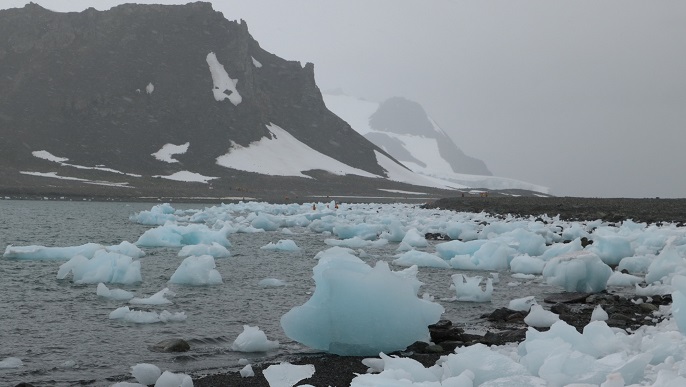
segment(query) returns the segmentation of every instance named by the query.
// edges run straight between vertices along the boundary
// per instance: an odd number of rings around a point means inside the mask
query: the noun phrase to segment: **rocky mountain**
[[[274,195],[296,191],[342,192],[404,187],[399,182],[450,188],[442,183],[417,177],[327,109],[315,81],[313,64],[284,60],[262,49],[249,33],[246,21],[229,21],[208,3],[198,2],[185,5],[146,5],[124,4],[103,12],[91,8],[79,13],[55,13],[32,3],[23,8],[0,11],[0,166],[0,187],[3,191],[73,193],[98,190],[119,190],[113,195],[206,194],[209,189],[240,195],[242,191],[273,191]]]
[[[483,161],[465,154],[426,112],[419,103],[400,97],[394,97],[380,103],[365,100],[345,95],[339,91],[324,93],[324,99],[327,107],[350,124],[358,132],[416,173],[469,187],[478,187],[488,189],[516,189],[547,192],[547,188],[530,183],[507,178],[494,176]]]

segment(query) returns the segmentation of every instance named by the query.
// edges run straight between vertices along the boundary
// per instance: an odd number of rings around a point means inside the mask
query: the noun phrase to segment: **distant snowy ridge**
[[[378,110],[381,104],[340,94],[336,95],[323,94],[326,107],[350,124],[353,129],[368,139],[398,160],[415,173],[428,177],[453,183],[453,186],[493,189],[521,189],[545,193],[549,193],[549,188],[543,186],[508,178],[477,174],[455,173],[452,164],[444,158],[440,149],[440,138],[449,138],[445,133],[432,119],[428,118],[431,128],[425,128],[423,133],[419,131],[412,133],[397,133],[391,128],[387,130],[375,130],[370,123],[370,119]]]

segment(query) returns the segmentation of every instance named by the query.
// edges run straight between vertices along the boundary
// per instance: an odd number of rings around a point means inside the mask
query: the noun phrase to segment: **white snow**
[[[351,167],[341,162],[319,152],[306,145],[277,125],[272,123],[266,126],[271,134],[271,138],[265,137],[244,147],[233,142],[228,153],[218,157],[216,161],[218,165],[228,168],[269,175],[288,176],[295,176],[307,178],[312,178],[301,172],[313,170],[323,170],[333,174],[340,175],[352,174],[367,177],[380,177],[366,171]]]
[[[43,159],[57,163],[63,166],[67,166],[79,169],[85,169],[96,170],[115,173],[118,174],[123,174],[129,176],[137,177],[141,177],[141,175],[123,172],[109,168],[101,166],[90,167],[67,163],[65,162],[70,159],[56,156],[45,150],[39,151],[33,151],[32,154],[35,157]],[[32,174],[36,172],[24,172],[27,174]],[[71,179],[78,179],[76,178],[68,178]]]
[[[279,341],[272,341],[268,340],[266,334],[256,326],[253,327],[248,325],[244,325],[243,330],[234,341],[231,346],[231,350],[242,352],[265,352],[279,348]]]
[[[422,192],[406,191],[402,190],[386,189],[378,189],[378,190],[387,192],[403,194],[414,195],[427,195],[427,193]]]
[[[377,162],[383,169],[387,171],[387,176],[389,180],[420,186],[432,187],[444,189],[455,189],[466,188],[466,186],[461,184],[446,181],[433,177],[419,175],[404,167],[391,159],[387,156],[375,150]]]
[[[166,179],[175,181],[188,182],[197,182],[207,184],[211,180],[217,179],[219,177],[211,177],[202,175],[198,173],[187,171],[179,171],[169,175],[154,175],[153,177]]]
[[[190,142],[186,142],[186,143],[179,145],[168,143],[162,146],[162,148],[156,152],[151,154],[156,159],[164,162],[171,163],[176,163],[180,162],[172,157],[177,154],[182,154],[186,153],[190,145]]]
[[[251,57],[253,65],[257,68],[261,68],[262,66],[262,64],[253,57]]]
[[[42,172],[20,171],[21,175],[22,174],[41,177],[52,178],[62,180],[79,181],[88,184],[108,186],[118,187],[125,188],[131,188],[127,182],[118,183],[105,181],[97,181],[79,178],[67,176],[61,176],[54,172],[48,172],[44,173]]]
[[[242,102],[242,98],[236,89],[237,79],[232,79],[226,71],[223,65],[218,60],[214,52],[210,52],[206,58],[211,74],[213,82],[213,87],[212,91],[216,101],[222,101],[227,98],[232,104],[236,106]],[[226,94],[225,92],[229,92],[231,94]]]

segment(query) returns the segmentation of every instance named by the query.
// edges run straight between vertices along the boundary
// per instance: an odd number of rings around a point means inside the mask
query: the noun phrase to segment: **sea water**
[[[185,312],[188,317],[184,322],[137,324],[108,319],[108,313],[127,303],[100,298],[96,294],[96,285],[75,285],[69,280],[56,280],[56,274],[63,261],[22,261],[0,258],[0,358],[17,357],[23,361],[22,368],[0,369],[0,385],[13,385],[24,381],[38,385],[84,385],[107,386],[130,377],[130,367],[139,363],[152,363],[165,370],[195,375],[240,370],[238,360],[245,357],[252,363],[276,361],[312,351],[285,336],[279,322],[283,314],[308,300],[315,287],[311,278],[317,252],[329,248],[323,241],[330,237],[303,228],[291,227],[292,235],[278,231],[246,234],[230,234],[231,257],[215,259],[224,283],[218,286],[193,287],[169,284],[169,279],[183,259],[177,256],[179,248],[145,248],[146,256],[141,258],[143,283],[135,286],[107,285],[113,288],[122,288],[135,293],[136,297],[147,297],[168,286],[176,294],[171,305],[135,307],[152,311]],[[0,200],[0,250],[9,245],[73,246],[92,242],[110,246],[124,241],[135,242],[149,227],[130,222],[129,215],[153,207],[152,203]],[[418,277],[424,284],[419,293],[428,293],[446,309],[443,317],[470,331],[483,333],[485,326],[480,316],[499,307],[506,307],[511,299],[533,295],[541,302],[543,293],[560,291],[543,285],[541,280],[528,281],[512,279],[507,272],[501,272],[490,303],[450,302],[456,292],[450,289],[452,273],[488,276],[485,272],[465,272],[448,269],[420,268]],[[279,349],[265,353],[241,353],[230,350],[232,342],[243,330],[243,325],[259,326],[270,340],[277,340],[282,344]],[[149,350],[149,346],[169,338],[183,338],[191,344],[191,350],[184,353],[160,353]],[[370,264],[378,260],[393,261],[398,243],[390,243],[384,247],[367,249],[364,260]],[[292,239],[302,250],[295,252],[272,251],[259,248],[281,239]],[[281,287],[261,287],[258,282],[266,278],[277,278],[287,284]],[[210,205],[173,203],[175,209],[201,209]],[[426,251],[433,252],[436,241],[431,241]]]

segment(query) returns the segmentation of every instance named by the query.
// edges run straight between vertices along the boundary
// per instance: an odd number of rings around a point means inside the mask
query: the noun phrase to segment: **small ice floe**
[[[212,242],[211,244],[186,245],[182,247],[178,254],[179,257],[183,257],[209,255],[215,258],[223,258],[230,257],[230,251],[225,247],[216,242]]]
[[[255,376],[255,374],[250,364],[246,364],[239,372],[239,373],[243,378],[247,377],[251,377]]]
[[[537,328],[541,328],[548,327],[552,326],[555,322],[560,321],[559,316],[552,312],[546,310],[541,306],[537,304],[531,305],[531,307],[528,315],[524,318],[524,322],[528,325]]]
[[[224,283],[221,275],[216,269],[214,257],[206,254],[201,256],[191,256],[184,259],[181,264],[176,270],[169,280],[170,283],[195,286],[212,285],[218,285]]]
[[[165,288],[153,295],[147,298],[132,298],[129,302],[130,304],[139,305],[157,305],[172,304],[172,301],[166,298],[166,296],[175,296],[175,293],[168,288]]]
[[[259,248],[265,250],[288,251],[299,251],[300,249],[293,240],[288,239],[284,240],[280,240],[276,243],[270,242],[266,245]]]
[[[128,291],[121,289],[110,289],[102,282],[97,285],[96,294],[101,297],[113,300],[129,300],[133,298],[134,294]]]
[[[528,296],[526,297],[514,299],[509,302],[508,309],[518,311],[529,312],[532,306],[537,304],[534,296]]]
[[[469,277],[462,274],[455,274],[451,276],[453,283],[454,290],[456,291],[457,301],[476,302],[490,302],[492,297],[493,289],[492,278],[486,278],[486,288],[482,289],[480,284],[484,277],[479,276]]]
[[[271,365],[262,372],[271,387],[292,387],[300,381],[311,377],[315,373],[315,369],[314,365],[294,365],[287,362],[283,362],[277,365]]]
[[[607,312],[603,309],[601,305],[597,305],[592,312],[591,317],[591,321],[604,321],[608,320],[609,317]]]
[[[60,266],[57,275],[57,279],[65,279],[71,272],[73,275],[73,283],[78,284],[115,283],[130,285],[141,282],[142,281],[140,261],[126,255],[107,251],[103,249],[95,252],[93,258],[89,259],[82,255],[76,255],[68,261]]]
[[[128,306],[123,306],[112,311],[109,315],[109,319],[120,319],[129,322],[142,324],[149,323],[185,321],[187,317],[184,312],[180,312],[172,313],[165,310],[159,313],[152,311],[131,310]]]
[[[0,361],[0,369],[18,368],[22,366],[23,366],[23,364],[22,360],[16,357],[8,357]]]
[[[608,280],[612,273],[612,269],[601,260],[596,254],[585,251],[577,251],[553,258],[545,264],[543,275],[549,285],[559,286],[564,288],[568,292],[579,292],[596,293],[605,290]]]
[[[154,387],[193,387],[193,383],[190,376],[182,373],[173,373],[169,371],[164,371],[155,383]]]
[[[231,349],[235,351],[244,352],[264,352],[279,348],[279,341],[271,341],[267,339],[266,334],[262,331],[257,326],[253,327],[247,325],[243,325],[244,331],[239,335],[232,344]]]
[[[154,385],[161,375],[162,373],[160,369],[156,365],[145,363],[140,363],[131,367],[131,373],[134,378],[141,384],[146,386],[150,385]]]
[[[448,262],[441,258],[433,254],[421,251],[411,250],[404,253],[395,255],[396,258],[393,263],[400,266],[408,266],[416,265],[419,267],[431,267],[448,269],[450,266]]]
[[[266,278],[260,281],[259,281],[258,285],[265,288],[270,287],[281,287],[286,286],[286,282],[283,281],[275,278]]]

